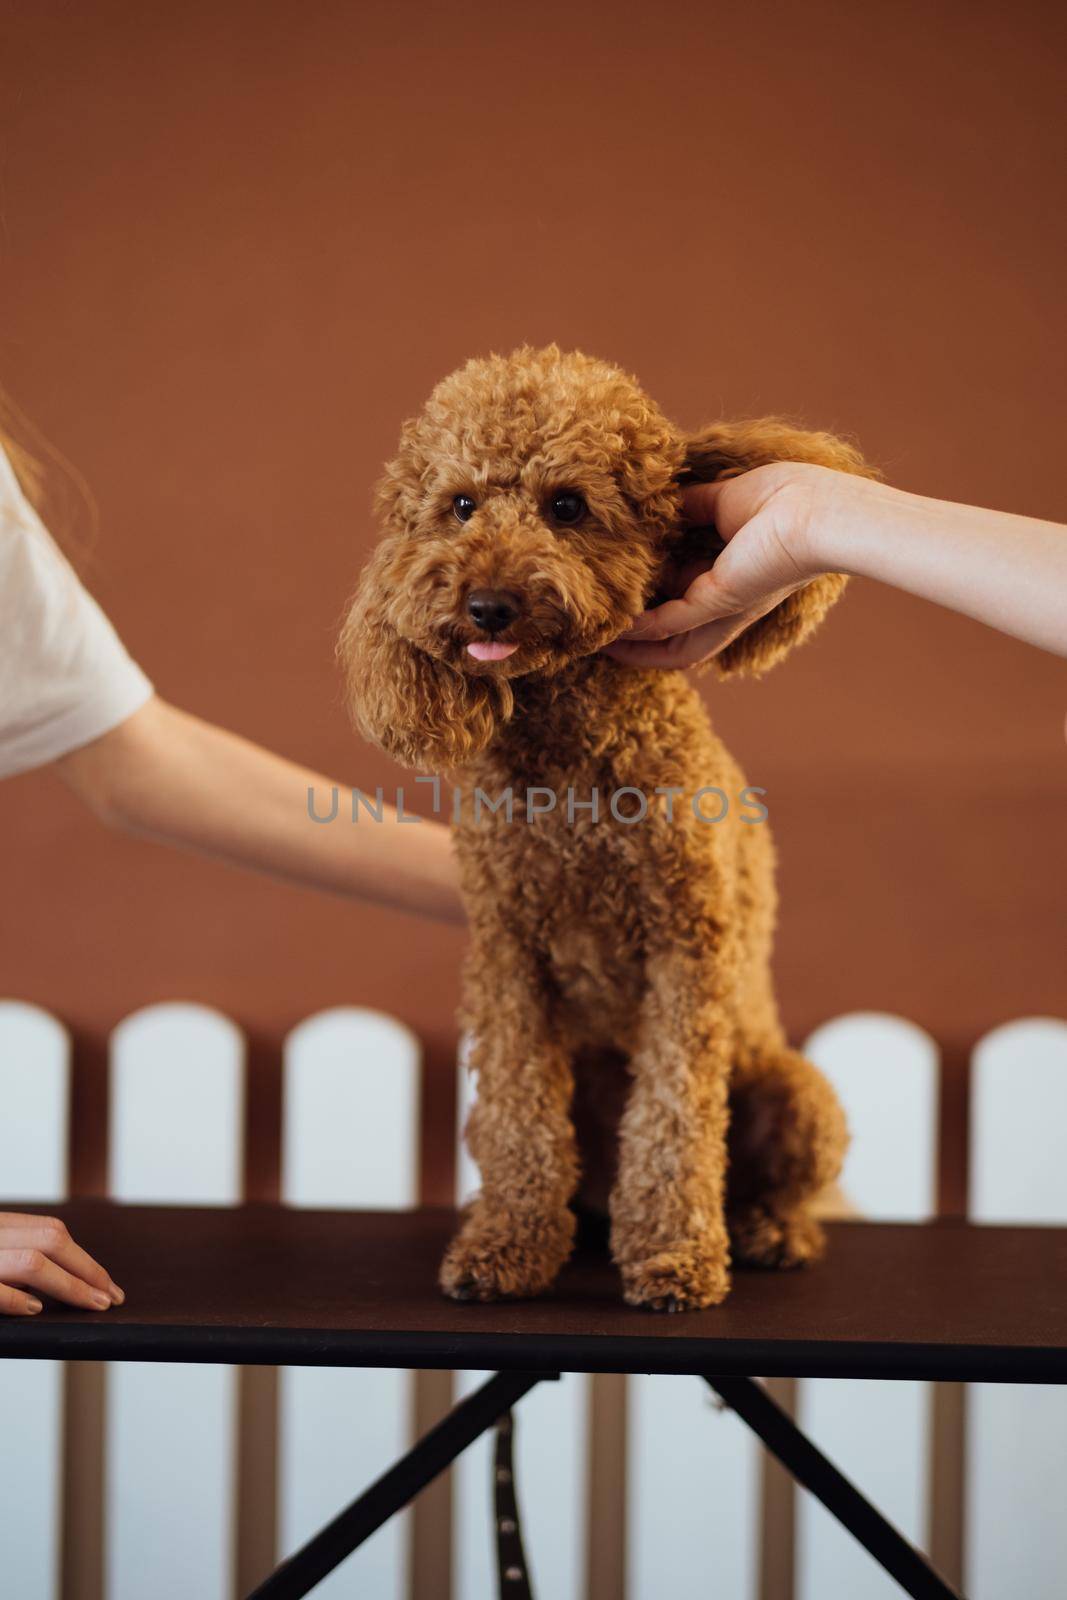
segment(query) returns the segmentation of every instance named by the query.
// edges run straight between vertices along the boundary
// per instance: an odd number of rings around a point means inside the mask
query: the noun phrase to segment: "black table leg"
[[[747,1377],[704,1376],[711,1387],[744,1421],[800,1484],[812,1492],[913,1600],[962,1600],[958,1593],[948,1585],[927,1561],[817,1448],[757,1382]]]
[[[559,1375],[555,1374],[502,1373],[496,1375],[458,1405],[366,1491],[289,1558],[249,1596],[247,1600],[300,1600],[388,1519],[407,1504],[479,1436],[539,1382]]]

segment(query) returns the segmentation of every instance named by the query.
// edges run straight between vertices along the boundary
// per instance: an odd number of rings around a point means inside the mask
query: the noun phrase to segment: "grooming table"
[[[830,1247],[824,1263],[793,1273],[738,1272],[727,1304],[707,1312],[665,1315],[629,1309],[620,1300],[616,1273],[606,1255],[578,1252],[552,1295],[536,1301],[483,1305],[448,1302],[436,1289],[437,1264],[457,1221],[452,1211],[322,1212],[261,1205],[226,1208],[142,1207],[82,1200],[53,1208],[81,1244],[106,1264],[129,1294],[126,1305],[101,1316],[50,1306],[36,1319],[0,1319],[0,1357],[291,1365],[496,1369],[496,1375],[456,1407],[372,1486],[257,1588],[250,1600],[293,1600],[304,1595],[540,1381],[571,1371],[701,1375],[803,1485],[819,1499],[915,1600],[950,1597],[956,1592],[813,1445],[751,1375],[1052,1383],[1067,1382],[1067,1228],[978,1227],[954,1222],[906,1225],[843,1222],[829,1225]],[[515,1536],[507,1424],[497,1439],[497,1522],[503,1540]],[[516,1597],[526,1591],[517,1534],[507,1570]],[[43,1209],[2,1202],[1,1209]]]

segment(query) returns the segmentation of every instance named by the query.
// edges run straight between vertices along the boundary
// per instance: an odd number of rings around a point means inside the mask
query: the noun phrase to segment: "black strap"
[[[502,1600],[533,1600],[529,1571],[524,1552],[514,1474],[513,1444],[515,1427],[513,1414],[509,1413],[497,1422],[495,1432],[493,1495],[497,1549],[499,1594]]]

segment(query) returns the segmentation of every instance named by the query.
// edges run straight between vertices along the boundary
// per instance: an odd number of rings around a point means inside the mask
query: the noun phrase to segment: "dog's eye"
[[[586,504],[582,496],[572,491],[560,491],[551,498],[550,505],[551,514],[557,522],[568,524],[576,523],[583,517],[587,509]]]
[[[462,523],[469,521],[477,508],[477,502],[468,494],[458,494],[453,498],[452,505],[455,516]]]

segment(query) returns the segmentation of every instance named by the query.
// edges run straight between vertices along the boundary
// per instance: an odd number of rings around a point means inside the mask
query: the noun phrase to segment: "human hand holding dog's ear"
[[[718,655],[749,627],[819,575],[835,569],[825,557],[817,535],[831,514],[847,518],[858,510],[854,499],[876,487],[868,480],[813,464],[783,462],[759,466],[738,476],[688,486],[683,493],[683,511],[687,526],[714,528],[724,547],[717,556],[679,568],[673,575],[677,595],[641,617],[606,653],[633,666],[690,666]]]
[[[844,573],[874,578],[961,613],[1058,655],[1067,655],[1067,529],[1060,525],[1014,514],[922,497],[858,475],[812,464],[784,462],[758,466],[733,478],[689,485],[684,492],[684,515],[691,526],[714,526],[725,547],[717,558],[680,573],[679,596],[644,614],[606,653],[631,666],[685,667],[720,656],[747,629],[812,581],[833,582],[825,575]]]

